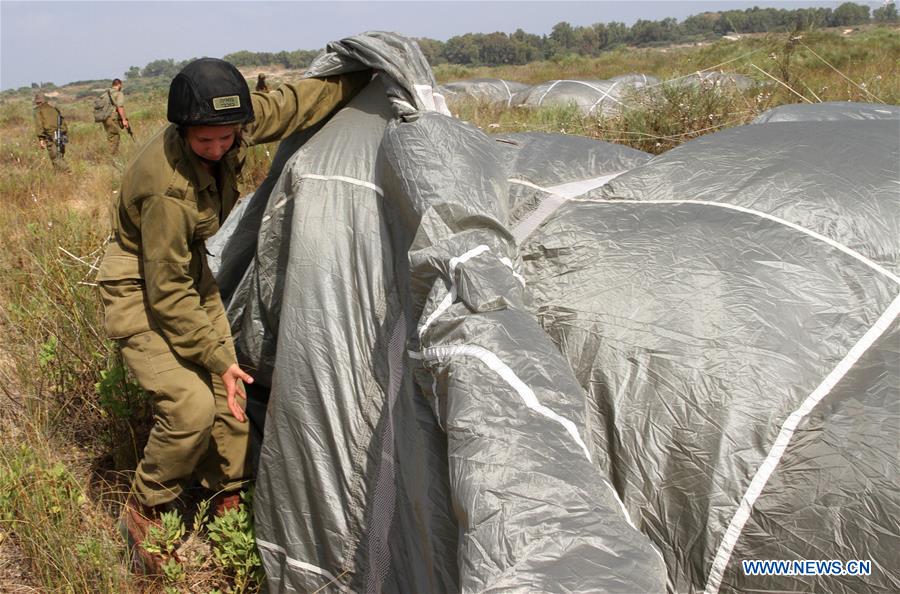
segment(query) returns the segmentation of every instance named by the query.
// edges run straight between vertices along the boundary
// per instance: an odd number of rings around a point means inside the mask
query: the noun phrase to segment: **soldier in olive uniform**
[[[108,97],[111,103],[113,110],[110,116],[105,119],[102,123],[110,150],[113,155],[118,153],[120,138],[120,130],[129,128],[130,125],[124,110],[124,94],[121,89],[123,85],[121,80],[117,78],[113,80],[111,88],[107,90]]]
[[[108,335],[119,342],[124,359],[144,389],[151,393],[156,409],[155,422],[134,478],[133,492],[123,522],[133,543],[140,543],[160,509],[177,498],[193,474],[206,488],[223,493],[216,501],[217,513],[240,503],[237,491],[244,481],[248,430],[241,400],[245,398],[240,382],[253,381],[238,365],[223,304],[207,264],[204,240],[216,232],[238,199],[237,180],[249,146],[279,140],[296,131],[314,126],[350,100],[370,79],[370,71],[286,84],[273,93],[250,93],[246,80],[234,66],[221,60],[206,58],[191,62],[171,81],[167,117],[171,123],[141,147],[125,173],[113,217],[113,235],[98,273]]]
[[[48,103],[43,93],[37,93],[34,98],[35,107],[33,114],[35,130],[41,149],[46,149],[54,169],[66,172],[71,171],[55,142],[54,135],[59,126],[65,132],[65,125],[58,109]]]

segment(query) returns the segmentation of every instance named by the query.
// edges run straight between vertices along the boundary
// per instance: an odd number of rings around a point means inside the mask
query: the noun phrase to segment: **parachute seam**
[[[298,175],[298,180],[309,179],[324,181],[339,181],[367,188],[376,192],[380,197],[384,198],[384,192],[382,188],[370,182],[345,176],[333,175],[325,175],[310,173],[306,173]]]
[[[541,97],[538,102],[538,106],[542,106],[542,102],[549,92],[558,84],[564,82],[569,82],[584,85],[601,94],[606,92],[589,83],[584,81],[564,79],[560,80],[554,81]],[[620,102],[610,97],[614,101],[622,105]],[[604,97],[601,97],[601,102]],[[615,83],[614,86],[619,83]],[[609,89],[611,92],[612,88]]]
[[[694,200],[638,200],[579,198],[570,199],[577,202],[647,204],[693,204],[718,207],[741,212],[764,218],[804,233],[839,250],[865,264],[900,285],[900,278],[871,259],[831,238],[809,229],[776,216],[752,209],[736,205],[706,201]]]
[[[543,100],[550,91],[561,81],[558,80],[553,82],[550,86],[544,93],[541,97],[538,102],[538,106],[542,106],[542,104]]]
[[[587,460],[591,461],[590,452],[581,437],[577,427],[572,421],[540,403],[533,390],[518,377],[513,370],[494,353],[478,345],[445,345],[425,348],[422,353],[423,359],[432,360],[444,356],[451,357],[455,355],[471,356],[480,360],[503,379],[515,390],[528,408],[556,422],[562,426],[582,450]]]
[[[502,83],[506,90],[508,95],[507,106],[508,107],[510,107],[512,98],[512,94],[505,80],[501,79],[500,80],[501,84]]]
[[[336,577],[328,571],[322,568],[293,558],[288,555],[286,549],[276,544],[257,538],[256,542],[259,547],[280,554],[284,557],[286,563],[292,567],[314,573],[329,580],[329,585],[334,585],[342,592],[349,592],[346,586],[338,581]]]
[[[444,313],[449,309],[456,300],[458,295],[457,286],[455,280],[456,271],[459,265],[485,252],[491,251],[489,247],[485,244],[481,244],[459,256],[450,259],[448,275],[449,275],[450,288],[448,293],[437,307],[428,317],[419,329],[418,334],[421,340],[428,328]],[[514,277],[524,286],[525,282],[524,277],[515,271],[512,261],[506,257],[502,257],[498,260],[510,269]]]
[[[508,178],[508,182],[526,186],[550,194],[550,198],[544,200],[535,210],[518,222],[512,232],[515,239],[520,244],[532,234],[538,227],[567,201],[571,199],[601,187],[627,170],[615,173],[570,183],[557,185],[549,188],[542,187],[527,181],[515,178]],[[590,182],[592,186],[575,194],[568,192],[560,192],[561,188],[577,183],[585,183]]]
[[[408,353],[413,359],[433,360],[444,356],[451,357],[455,355],[471,356],[478,359],[501,377],[519,396],[528,408],[560,424],[582,450],[588,462],[592,463],[590,452],[581,437],[578,429],[572,421],[540,403],[534,391],[517,376],[515,372],[494,353],[478,345],[445,345],[425,348],[421,353]],[[606,478],[601,477],[602,481],[619,505],[626,521],[633,529],[637,530],[621,498]],[[661,552],[651,543],[652,549],[662,558]]]
[[[591,114],[598,104],[602,102],[606,98],[608,98],[617,104],[622,105],[622,103],[617,100],[609,95],[612,91],[619,83],[618,81],[613,83],[607,91],[601,91],[601,96],[591,107],[588,113]]]
[[[443,356],[451,357],[457,354],[472,356],[480,360],[509,384],[522,399],[528,408],[562,425],[567,432],[582,449],[588,461],[593,462],[589,451],[574,423],[569,419],[560,415],[548,407],[542,405],[532,389],[520,379],[510,367],[501,361],[496,354],[478,345],[446,345],[442,346],[429,347],[420,352],[411,350],[407,351],[408,356],[415,360],[433,360]],[[638,530],[626,508],[624,502],[616,491],[606,478],[600,477],[604,484],[608,488],[619,505],[626,521],[633,529]],[[650,542],[652,550],[664,561],[664,557],[655,544]]]
[[[723,536],[708,577],[704,594],[717,594],[721,585],[725,570],[737,542],[759,496],[777,467],[798,426],[831,391],[865,353],[884,333],[900,312],[900,295],[898,295],[875,323],[860,339],[819,385],[784,422],[766,458],[758,468]]]
[[[457,289],[455,281],[455,272],[458,265],[467,261],[491,249],[486,244],[481,244],[459,256],[450,259],[448,273],[450,285],[449,291],[438,306],[424,322],[418,332],[420,340],[431,325],[456,301],[457,293]]]

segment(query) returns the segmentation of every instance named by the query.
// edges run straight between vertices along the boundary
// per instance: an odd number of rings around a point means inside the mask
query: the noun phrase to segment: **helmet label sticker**
[[[237,95],[230,95],[232,96],[215,97],[212,101],[214,110],[219,110],[239,108],[241,106],[240,97]]]

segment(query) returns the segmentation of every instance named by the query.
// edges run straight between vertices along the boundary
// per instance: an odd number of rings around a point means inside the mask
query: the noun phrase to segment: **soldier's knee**
[[[170,421],[171,429],[180,432],[193,432],[206,431],[210,430],[214,423],[216,412],[214,400],[211,393],[208,398],[194,398],[189,402],[185,402],[178,406],[172,408]]]

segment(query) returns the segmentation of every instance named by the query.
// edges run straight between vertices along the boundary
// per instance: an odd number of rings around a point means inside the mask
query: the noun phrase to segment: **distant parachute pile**
[[[474,99],[514,107],[576,106],[584,115],[614,115],[620,113],[623,109],[641,104],[656,91],[665,86],[719,90],[748,90],[759,84],[748,76],[718,71],[702,71],[668,81],[661,81],[654,76],[637,73],[621,75],[607,79],[576,79],[552,80],[532,86],[504,79],[481,78],[447,83],[438,88],[450,104],[465,99]]]

